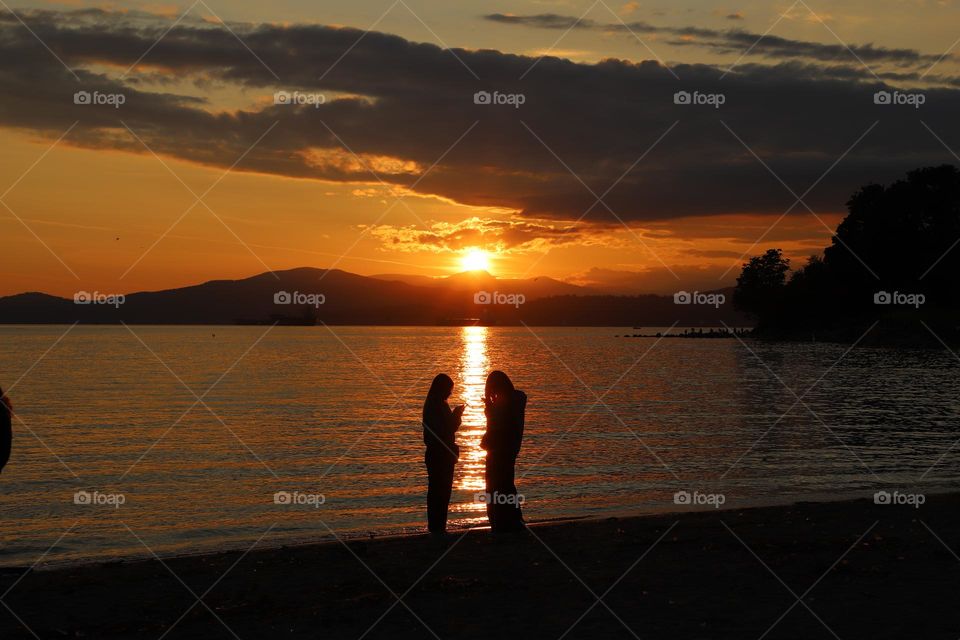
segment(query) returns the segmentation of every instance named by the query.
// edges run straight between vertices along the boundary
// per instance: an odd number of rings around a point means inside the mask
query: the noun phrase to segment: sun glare
[[[466,271],[476,271],[480,270],[487,271],[490,267],[490,254],[485,251],[477,249],[473,249],[464,254],[461,259],[461,266]]]

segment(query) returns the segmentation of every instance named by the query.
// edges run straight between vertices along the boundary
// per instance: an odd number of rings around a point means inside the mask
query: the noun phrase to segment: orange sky
[[[77,149],[61,141],[3,199],[35,232],[39,240],[7,211],[2,227],[4,294],[35,290],[67,295],[79,289],[128,292],[182,286],[210,279],[244,277],[260,272],[305,266],[334,267],[361,274],[410,273],[440,277],[461,270],[461,254],[449,253],[391,251],[361,226],[376,221],[396,199],[379,184],[345,185],[238,172],[229,173],[204,200],[212,211],[199,204],[185,214],[196,199],[180,179],[199,196],[223,175],[223,171],[169,159],[162,162],[152,155]],[[698,252],[722,251],[747,252],[752,242],[727,237],[728,233],[759,237],[772,220],[759,216],[727,216],[636,228],[655,256],[627,229],[606,229],[597,244],[554,247],[548,252],[493,253],[491,272],[506,277],[548,276],[577,279],[589,266],[621,270],[662,269],[660,259],[670,265],[711,266],[723,270],[737,262],[736,257],[702,258]],[[484,210],[418,196],[402,200],[424,221],[453,221],[475,217],[510,218],[508,213],[492,214]],[[49,149],[49,142],[5,132],[7,154],[0,158],[0,172],[9,177],[27,169]],[[778,225],[777,232],[781,246],[800,255],[811,251],[807,237],[827,244],[829,233],[811,216],[795,216]],[[395,205],[380,223],[422,229],[422,224],[403,204]],[[671,239],[671,228],[694,227],[704,238]],[[828,214],[823,220],[835,225],[840,217]]]
[[[469,206],[422,188],[401,200],[377,179],[339,181],[247,172],[243,166],[225,174],[223,167],[162,152],[155,155],[122,129],[114,131],[130,149],[84,148],[77,129],[55,144],[58,133],[8,125],[0,130],[5,148],[0,160],[0,193],[7,208],[0,208],[0,296],[34,289],[67,296],[80,289],[125,292],[175,287],[217,278],[239,278],[265,271],[307,266],[334,267],[361,274],[406,273],[441,277],[462,269],[462,254],[477,248],[491,253],[491,272],[506,277],[548,276],[591,285],[616,272],[646,274],[644,281],[651,289],[670,290],[679,279],[730,285],[744,256],[775,245],[798,261],[829,243],[830,229],[842,219],[843,201],[813,216],[800,207],[770,228],[793,200],[785,189],[782,203],[763,214],[692,215],[622,223],[600,211],[583,224],[564,216],[523,217],[523,239],[512,242],[505,237],[521,234],[519,212],[508,207]],[[446,36],[439,43],[470,47],[497,47],[518,53],[545,51],[589,62],[611,55],[640,61],[651,56],[634,42],[602,33],[575,31],[559,45],[560,32],[493,25],[477,17],[488,12],[578,14],[563,3],[471,3],[459,12],[444,4],[425,2],[418,6]],[[735,19],[739,28],[760,30],[779,14],[752,1],[735,6],[690,2],[686,15],[668,2],[639,11],[631,2],[587,18],[598,22],[625,19],[676,23],[682,18],[716,30]],[[235,20],[281,20],[368,27],[376,5],[362,1],[352,11],[341,8],[319,16],[291,3],[280,3],[273,15],[250,3],[238,3],[224,15]],[[860,42],[877,35],[887,46],[918,47],[888,20],[873,20],[861,2],[831,8],[826,20]],[[252,94],[219,84],[169,79],[167,91],[203,96],[209,113],[226,112],[266,103],[264,94]],[[777,34],[836,44],[810,16],[788,15]],[[655,34],[650,41],[666,60],[736,60],[735,52],[696,54]],[[412,39],[437,42],[440,34],[425,34],[411,17],[389,16],[377,27]],[[938,40],[944,38],[936,10],[924,6],[914,18]],[[759,163],[755,164],[756,181],[779,186]],[[132,2],[117,6],[157,11],[157,6]],[[117,75],[121,67],[94,66],[98,72]],[[216,184],[199,205],[194,197]],[[641,168],[656,168],[658,159],[652,156]],[[475,245],[463,244],[464,236],[481,238]],[[413,162],[399,171],[425,169]],[[394,169],[384,162],[377,170],[388,173]],[[167,7],[165,14],[178,15],[177,7]],[[553,171],[563,171],[546,155]],[[141,70],[153,72],[147,59]],[[33,2],[22,7],[55,5]],[[579,188],[571,175],[569,189]]]

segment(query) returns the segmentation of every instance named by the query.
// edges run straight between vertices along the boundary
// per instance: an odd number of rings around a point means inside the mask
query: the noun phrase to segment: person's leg
[[[428,528],[431,533],[441,533],[445,532],[448,516],[449,503],[452,492],[452,485],[454,474],[454,463],[445,461],[432,461],[427,465],[428,473],[428,493],[427,498]]]
[[[440,517],[442,501],[441,484],[440,474],[436,464],[427,463],[428,480],[427,501],[427,508],[428,530],[433,533],[442,532],[444,529],[444,523]]]
[[[452,487],[455,467],[455,463],[451,462],[445,465],[438,475],[438,482],[439,486],[437,492],[437,519],[441,531],[445,531],[448,519],[448,515],[449,505],[452,493]]]
[[[515,508],[511,503],[511,497],[516,491],[513,482],[513,466],[511,460],[495,459],[490,463],[488,478],[488,488],[489,498],[491,502],[488,506],[488,513],[492,513],[491,522],[491,527],[494,532],[504,532],[514,530],[520,526],[516,522]]]
[[[494,462],[491,458],[488,452],[485,469],[485,487],[487,498],[486,509],[489,523],[492,531],[496,531],[498,527],[497,518],[497,505],[493,503],[496,486],[496,467]]]
[[[512,461],[504,470],[504,490],[509,499],[503,506],[504,512],[504,517],[507,521],[506,529],[512,531],[523,530],[524,524],[521,507],[519,501],[519,493],[516,487],[515,480],[515,466]]]

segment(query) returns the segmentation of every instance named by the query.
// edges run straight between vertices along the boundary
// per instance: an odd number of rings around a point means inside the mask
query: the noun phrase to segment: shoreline
[[[746,501],[734,501],[731,505],[719,507],[687,507],[676,504],[658,507],[618,509],[596,514],[559,516],[527,520],[528,526],[538,527],[571,523],[591,523],[614,519],[622,520],[701,513],[719,513],[794,506],[808,504],[826,504],[871,499],[875,490],[870,489],[841,494],[825,492],[786,497],[757,498]],[[293,550],[319,545],[339,544],[338,539],[347,542],[365,541],[371,542],[405,540],[425,537],[428,533],[424,524],[416,527],[400,527],[396,530],[375,531],[358,529],[338,530],[335,535],[323,534],[319,539],[316,535],[305,534],[270,543],[260,543],[257,548],[262,551]],[[33,571],[48,572],[78,568],[108,566],[153,561],[155,557],[145,550],[141,553],[133,554],[93,556],[85,558],[56,560],[38,563],[32,567]],[[252,538],[209,548],[195,548],[185,547],[178,551],[156,554],[164,561],[194,558],[205,558],[243,551],[256,538]],[[448,534],[456,535],[471,531],[483,531],[489,528],[486,523],[471,526],[448,526]],[[955,493],[960,497],[960,488],[933,488],[924,492],[925,495],[947,495]],[[22,571],[28,568],[28,564],[0,565],[0,573]]]
[[[757,498],[746,501],[737,501],[721,507],[686,507],[674,504],[668,506],[617,510],[596,514],[560,516],[527,520],[528,526],[539,527],[572,523],[595,523],[612,519],[625,520],[707,513],[722,514],[728,512],[848,502],[871,499],[876,490],[868,489],[842,494],[825,492],[786,497]],[[362,541],[367,542],[395,541],[427,537],[426,524],[418,527],[401,527],[397,530],[376,531],[356,529],[336,531],[336,535],[324,534],[320,537],[306,534],[270,543],[260,543],[256,549],[263,551],[294,550],[320,545],[337,545],[339,540],[346,542]],[[32,567],[32,571],[49,572],[90,567],[101,567],[155,561],[155,556],[145,550],[137,554],[93,556],[86,558],[57,560],[38,563]],[[217,547],[192,549],[188,547],[171,553],[158,553],[159,558],[164,561],[213,557],[243,551],[255,538],[251,538]],[[450,526],[447,534],[456,535],[472,531],[482,531],[490,529],[486,523],[473,526]],[[939,496],[955,494],[960,500],[960,488],[933,488],[922,493],[927,496]],[[0,565],[0,574],[26,570],[29,565],[23,564]],[[889,489],[904,489],[904,485]]]
[[[431,638],[420,619],[442,638],[494,638],[497,628],[554,640],[575,624],[571,637],[631,637],[617,618],[643,637],[711,638],[758,637],[796,601],[777,577],[798,595],[815,583],[813,595],[803,600],[841,637],[949,637],[960,625],[953,595],[960,578],[960,562],[946,546],[960,546],[960,492],[929,494],[921,507],[878,505],[867,498],[623,517],[608,517],[533,523],[526,533],[497,537],[479,528],[453,533],[441,542],[421,534],[228,551],[202,555],[84,565],[21,573],[0,572],[0,590],[10,590],[5,602],[37,637],[156,638],[169,631],[172,638],[232,637],[217,618],[242,637],[358,638],[383,615],[370,637]],[[817,619],[798,607],[772,637],[829,637]],[[0,635],[5,638],[33,637],[14,617],[0,618]],[[603,603],[618,613],[616,618],[601,605],[576,621],[610,586]],[[501,612],[497,615],[476,615],[478,611]]]

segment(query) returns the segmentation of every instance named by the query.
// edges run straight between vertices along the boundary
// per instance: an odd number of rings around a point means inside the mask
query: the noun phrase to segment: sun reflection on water
[[[484,490],[484,462],[486,453],[480,446],[480,441],[485,429],[485,419],[482,400],[488,365],[487,349],[488,327],[469,326],[461,328],[461,339],[462,343],[459,378],[455,393],[458,397],[457,403],[466,405],[457,440],[460,448],[460,456],[455,479],[455,487],[472,493]],[[465,511],[482,511],[486,508],[479,502],[470,501],[460,506]]]

